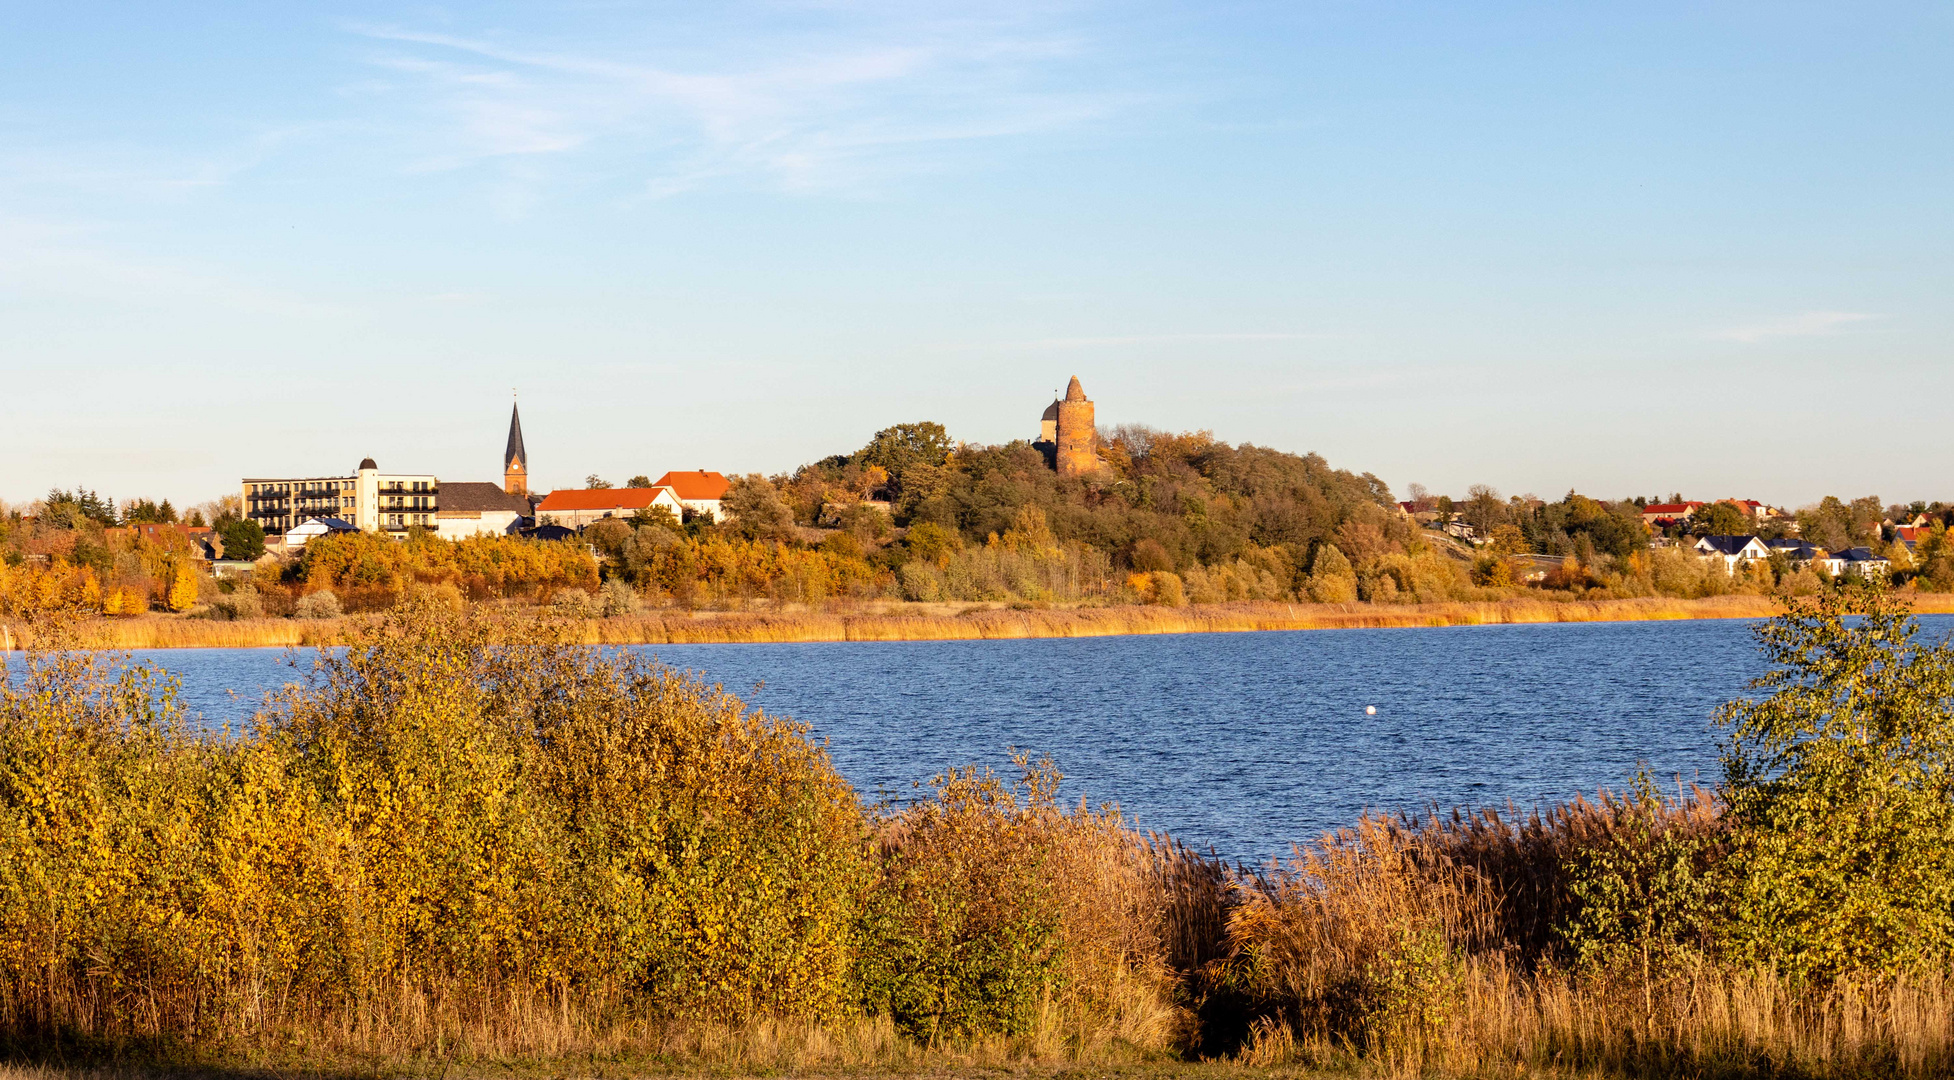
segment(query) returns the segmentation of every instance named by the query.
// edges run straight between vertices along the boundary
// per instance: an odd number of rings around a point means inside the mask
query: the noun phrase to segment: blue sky
[[[0,499],[28,500],[55,484],[194,501],[235,489],[238,476],[339,473],[362,458],[454,479],[495,479],[512,387],[520,390],[534,481],[545,488],[680,468],[775,472],[861,445],[878,426],[927,417],[982,443],[1029,436],[1052,390],[1080,375],[1105,424],[1142,423],[1325,455],[1333,464],[1454,493],[1481,481],[1511,493],[1740,495],[1796,504],[1827,494],[1954,499],[1949,473],[1954,7],[1892,4],[649,4],[595,2],[510,5],[0,4]]]

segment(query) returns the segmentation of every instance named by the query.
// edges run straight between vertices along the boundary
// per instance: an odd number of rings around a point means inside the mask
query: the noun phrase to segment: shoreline
[[[690,612],[670,611],[587,620],[584,642],[605,645],[812,643],[1009,640],[1191,633],[1454,627],[1458,626],[1766,618],[1780,610],[1777,597],[1727,596],[1690,600],[1647,598],[1592,601],[1519,599],[1398,605],[1243,602],[1175,608],[1138,606],[1031,609],[953,605],[903,605],[838,612],[791,610]],[[79,629],[87,645],[127,649],[317,646],[341,643],[350,631],[377,616],[349,616],[331,620],[268,619],[224,621],[154,615],[84,622]],[[1916,614],[1954,614],[1954,594],[1918,594],[1907,597]],[[0,622],[0,651],[34,646],[32,626]]]

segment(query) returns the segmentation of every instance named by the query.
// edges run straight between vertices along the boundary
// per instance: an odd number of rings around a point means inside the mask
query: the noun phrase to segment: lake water
[[[1118,802],[1135,822],[1230,857],[1260,862],[1366,811],[1543,804],[1626,784],[1642,762],[1664,778],[1715,780],[1717,740],[1709,715],[1762,669],[1748,621],[1702,621],[1178,635],[984,642],[659,646],[640,650],[719,682],[764,708],[810,722],[843,773],[864,794],[908,792],[912,782],[965,762],[1006,766],[1009,746],[1054,757],[1071,796]],[[266,691],[294,676],[281,649],[139,651],[136,656],[181,674],[189,704],[212,725],[248,716]],[[1954,627],[1954,616],[1920,620],[1936,637]]]

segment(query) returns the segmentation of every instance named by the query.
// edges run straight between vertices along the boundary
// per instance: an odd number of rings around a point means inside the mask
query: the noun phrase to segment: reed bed
[[[586,644],[688,644],[982,640],[1297,630],[1765,618],[1781,610],[1772,597],[1734,595],[1697,599],[1643,598],[1594,601],[1541,599],[1415,604],[1241,602],[1176,608],[1136,605],[1042,609],[928,604],[835,605],[830,611],[792,607],[739,611],[670,611],[584,620],[576,636]],[[228,621],[155,615],[88,621],[75,631],[92,647],[116,649],[343,645],[377,617],[357,616],[315,620],[268,618]],[[49,639],[34,623],[0,624],[0,650],[33,648]],[[1954,594],[1917,594],[1911,598],[1917,611],[1954,614]]]

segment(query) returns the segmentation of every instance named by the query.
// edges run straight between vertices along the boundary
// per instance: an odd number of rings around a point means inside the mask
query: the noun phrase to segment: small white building
[[[451,482],[440,484],[438,508],[435,515],[435,534],[441,538],[454,540],[477,535],[509,535],[518,532],[531,510],[526,497],[507,493],[501,485],[484,482]]]
[[[339,518],[311,518],[286,531],[284,535],[284,548],[289,551],[300,549],[311,540],[335,533],[348,533],[361,531],[354,524]]]
[[[1733,536],[1721,535],[1700,537],[1694,545],[1694,550],[1703,557],[1723,559],[1728,570],[1734,571],[1747,562],[1767,559],[1771,552],[1756,535]]]
[[[1886,577],[1890,570],[1890,561],[1866,547],[1855,547],[1827,553],[1813,560],[1812,565],[1823,568],[1826,572],[1835,577],[1854,571],[1865,577]]]
[[[731,484],[724,475],[712,471],[670,471],[656,481],[654,486],[671,489],[685,510],[696,516],[708,514],[716,521],[726,520],[720,502]]]

